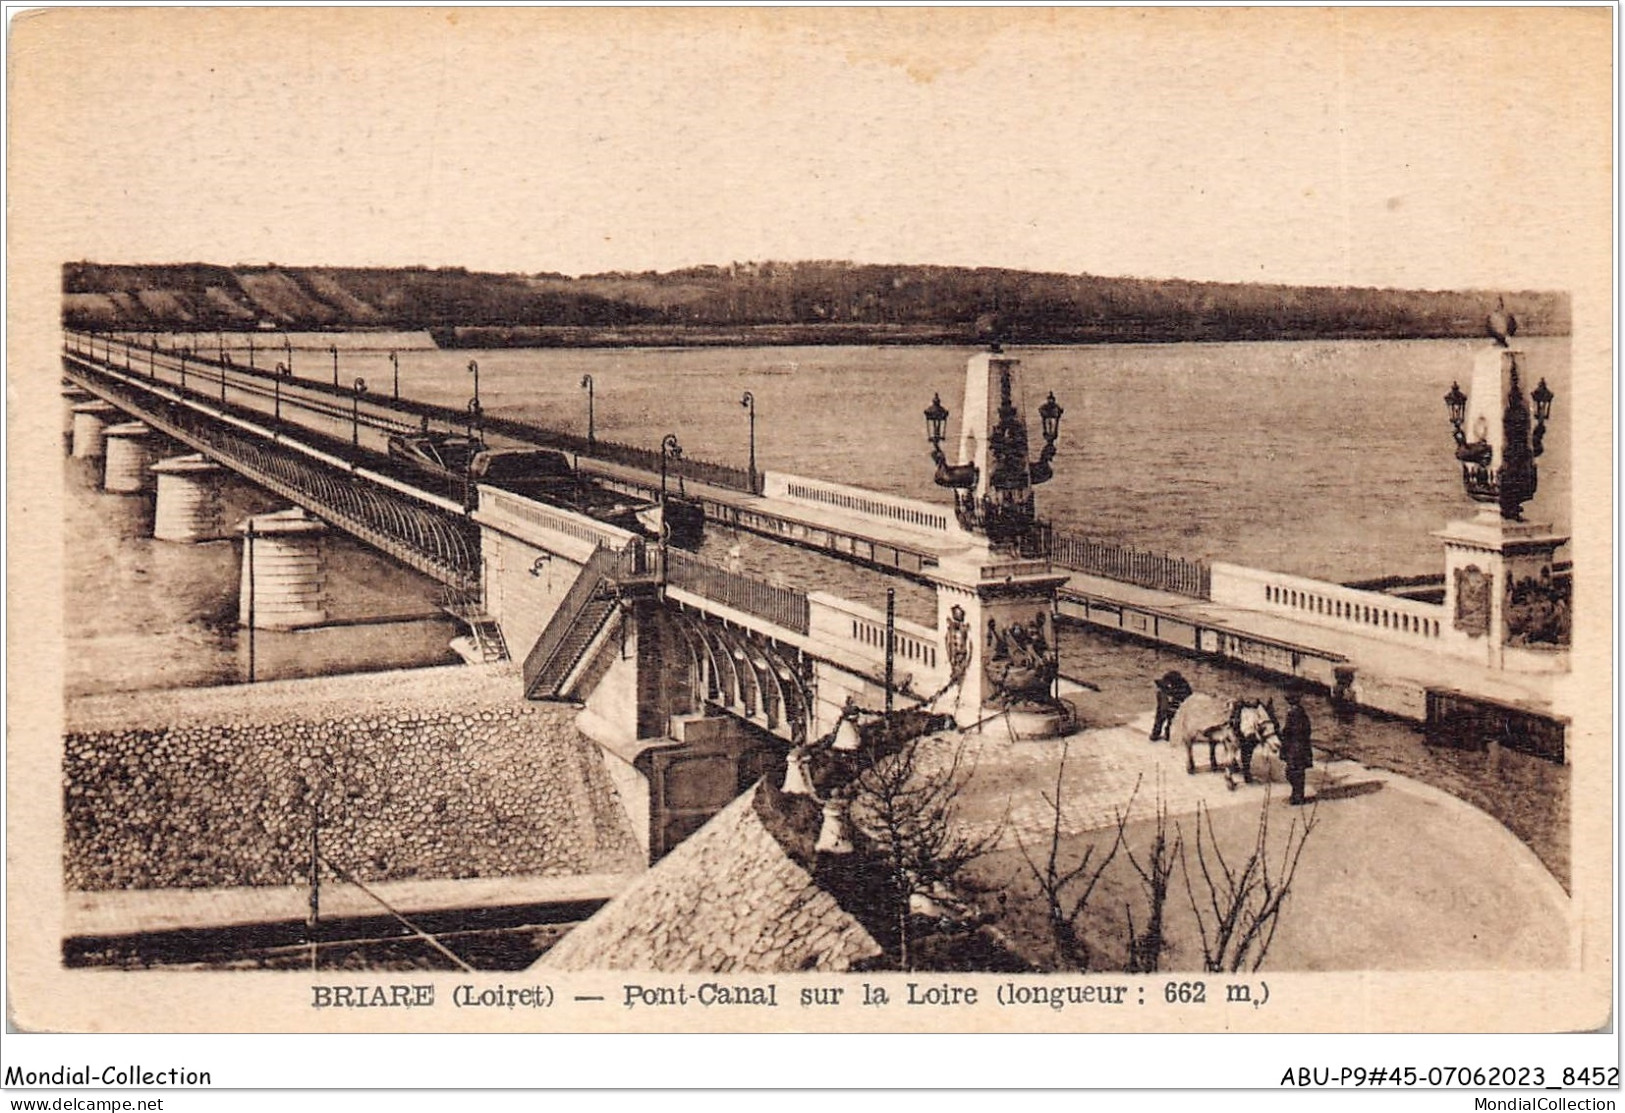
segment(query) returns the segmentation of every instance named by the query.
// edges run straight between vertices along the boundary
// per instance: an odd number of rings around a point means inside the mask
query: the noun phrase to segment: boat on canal
[[[698,501],[679,495],[668,496],[664,505],[613,491],[578,471],[564,452],[545,448],[492,448],[479,438],[453,433],[418,433],[390,436],[388,443],[389,458],[400,470],[434,482],[437,489],[452,497],[463,497],[464,490],[483,483],[543,503],[582,513],[602,522],[655,540],[665,529],[667,542],[685,548],[698,547],[704,532],[704,508]]]

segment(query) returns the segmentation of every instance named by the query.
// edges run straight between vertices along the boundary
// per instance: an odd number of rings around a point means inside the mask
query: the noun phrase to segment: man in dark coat
[[[1311,737],[1312,729],[1309,718],[1302,705],[1302,692],[1289,691],[1286,696],[1289,706],[1288,714],[1280,732],[1280,753],[1291,789],[1290,805],[1301,805],[1307,803],[1304,793],[1306,773],[1313,765]]]
[[[1168,740],[1172,721],[1180,704],[1192,694],[1192,687],[1178,671],[1170,671],[1154,682],[1156,690],[1156,717],[1149,737],[1151,741]]]

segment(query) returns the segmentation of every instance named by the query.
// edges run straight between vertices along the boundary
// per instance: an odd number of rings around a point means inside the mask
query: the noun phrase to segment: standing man
[[[1156,717],[1149,737],[1151,741],[1168,740],[1172,721],[1180,704],[1192,694],[1192,688],[1179,671],[1170,671],[1154,682],[1156,690]]]
[[[1304,793],[1306,772],[1313,764],[1311,739],[1312,727],[1308,716],[1302,705],[1302,693],[1293,689],[1285,695],[1290,708],[1281,732],[1281,755],[1291,789],[1289,804],[1295,806],[1307,803]]]

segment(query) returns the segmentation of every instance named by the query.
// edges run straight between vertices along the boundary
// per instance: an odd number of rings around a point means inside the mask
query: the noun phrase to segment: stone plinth
[[[151,428],[140,422],[130,422],[108,427],[104,432],[104,489],[111,493],[138,493],[148,488],[151,483],[148,473],[155,451]]]
[[[83,459],[102,457],[105,451],[104,431],[117,417],[120,411],[108,402],[98,400],[72,406],[73,422],[72,456]]]
[[[1569,539],[1547,525],[1504,520],[1495,508],[1485,506],[1474,520],[1453,522],[1436,534],[1445,544],[1445,626],[1441,633],[1458,651],[1480,659],[1491,668],[1522,670],[1528,654],[1506,650],[1540,649],[1538,671],[1553,671],[1550,652],[1567,650],[1570,600],[1553,575],[1556,550]]]
[[[188,543],[220,539],[224,534],[220,508],[219,487],[224,469],[199,454],[191,454],[162,461],[150,467],[150,471],[156,477],[157,491],[154,519],[154,537],[159,540]]]
[[[1056,590],[1069,576],[1056,572],[1047,561],[1022,559],[977,546],[963,554],[944,558],[930,576],[937,584],[940,633],[951,673],[960,679],[937,705],[939,711],[952,707],[960,726],[998,721],[997,729],[1020,739],[1052,737],[1069,729],[1073,717],[1054,695],[1058,661],[1054,622]]]
[[[238,529],[245,536],[238,624],[262,629],[289,630],[325,623],[323,537],[328,527],[296,507],[279,513],[251,516]]]

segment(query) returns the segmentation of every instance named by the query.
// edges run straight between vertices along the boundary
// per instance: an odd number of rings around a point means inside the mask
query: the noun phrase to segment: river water
[[[1432,531],[1473,511],[1461,489],[1442,397],[1455,380],[1470,388],[1474,341],[1353,341],[1020,347],[1029,407],[1052,389],[1065,409],[1053,482],[1039,489],[1040,512],[1066,530],[1190,558],[1224,560],[1336,581],[1442,571],[1442,550]],[[651,446],[674,432],[688,456],[745,466],[749,427],[742,392],[755,397],[757,465],[948,503],[933,485],[922,411],[937,392],[951,412],[948,444],[955,445],[968,348],[854,347],[440,351],[421,334],[260,335],[254,360],[262,367],[292,358],[297,376],[328,378],[336,355],[342,383],[364,376],[375,396],[391,391],[397,353],[401,394],[461,409],[473,394],[475,360],[485,411],[585,434],[590,374],[597,437]],[[246,678],[246,648],[234,625],[238,547],[230,541],[184,549],[150,541],[150,499],[99,494],[87,469],[70,460],[67,504],[69,693],[232,682]],[[342,537],[328,549],[335,628],[256,638],[258,677],[449,662],[450,622],[432,617],[436,586]],[[1485,755],[1427,747],[1409,726],[1363,716],[1341,721],[1311,700],[1319,741],[1460,794],[1502,818],[1564,879],[1567,872],[1567,770],[1511,754],[1493,771]],[[1149,679],[1176,665],[1207,691],[1268,694],[1269,682],[1097,635],[1068,630],[1062,645],[1066,671],[1101,684],[1097,719],[1120,721],[1149,706]],[[893,587],[902,616],[934,626],[935,605],[927,589],[754,537],[712,530],[703,553],[779,583],[832,590],[879,607]],[[1566,338],[1527,341],[1532,380],[1543,375],[1558,398],[1528,519],[1569,526],[1569,358]],[[273,505],[253,488],[233,482],[227,499],[241,514]],[[192,338],[207,353],[222,345],[246,363],[244,336]]]

